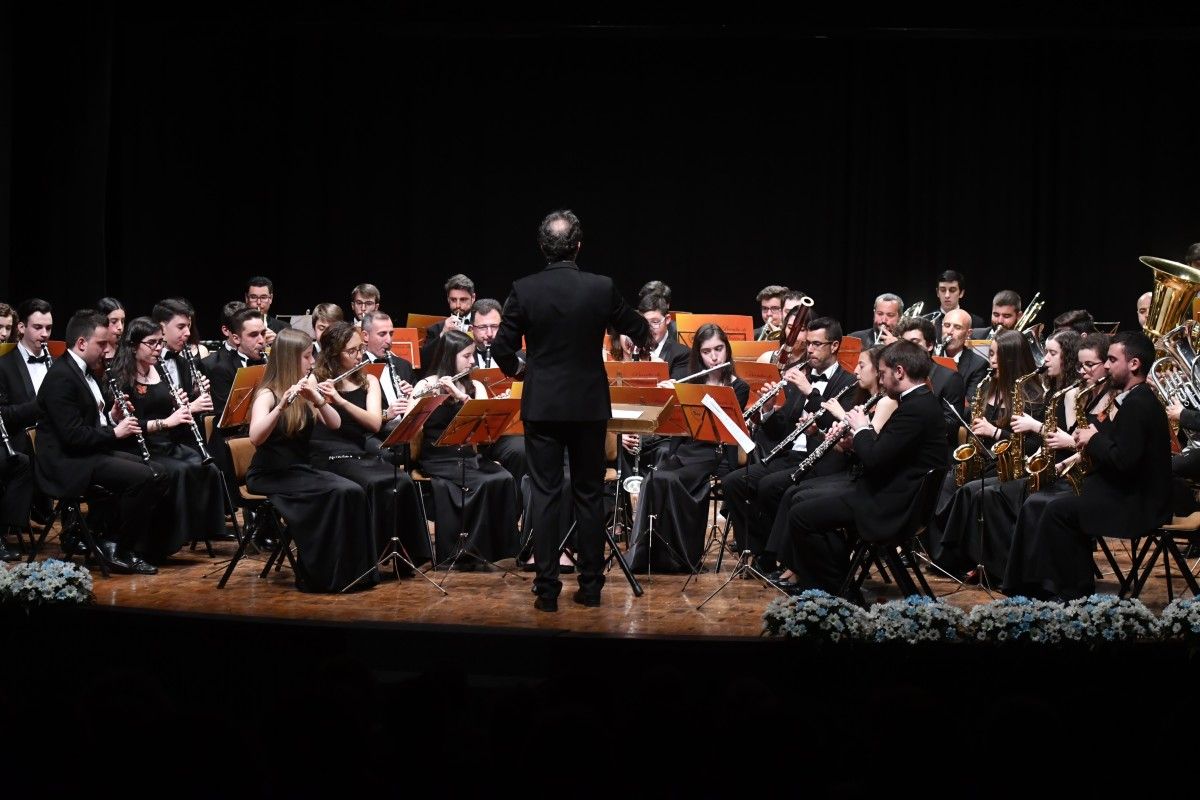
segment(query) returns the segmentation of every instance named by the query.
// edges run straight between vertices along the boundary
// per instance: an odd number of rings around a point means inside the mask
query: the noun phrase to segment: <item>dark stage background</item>
[[[572,207],[585,223],[582,266],[615,275],[629,297],[643,281],[658,277],[673,286],[677,309],[755,314],[754,292],[775,281],[804,289],[852,329],[868,323],[872,296],[887,289],[931,303],[934,275],[946,267],[967,273],[967,307],[986,315],[994,290],[1042,291],[1048,302],[1042,320],[1073,306],[1132,324],[1134,299],[1151,284],[1139,254],[1178,258],[1199,235],[1195,29],[1144,19],[1043,20],[1041,6],[1011,9],[1005,30],[933,13],[924,28],[901,29],[885,16],[678,25],[666,11],[650,24],[625,25],[621,13],[550,22],[531,12],[501,23],[460,8],[386,4],[147,8],[99,1],[87,6],[21,2],[0,10],[0,263],[7,274],[7,300],[40,294],[55,303],[61,323],[73,308],[115,293],[137,314],[163,295],[184,294],[199,307],[202,333],[212,336],[220,303],[240,296],[245,277],[262,272],[277,281],[275,311],[289,314],[328,300],[346,303],[352,285],[367,280],[380,285],[388,311],[442,313],[441,282],[454,271],[472,275],[482,295],[503,298],[511,279],[540,266],[533,233],[544,212]]]

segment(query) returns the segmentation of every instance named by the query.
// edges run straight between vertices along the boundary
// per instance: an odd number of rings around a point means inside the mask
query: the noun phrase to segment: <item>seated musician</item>
[[[379,289],[371,283],[360,283],[352,289],[351,302],[352,317],[350,321],[356,327],[362,327],[363,319],[366,314],[374,313],[380,311],[381,297]]]
[[[11,306],[6,303],[0,302],[0,343],[7,343],[13,341],[15,324],[15,311]]]
[[[102,297],[96,304],[96,310],[106,318],[111,336],[114,345],[119,344],[125,328],[126,316],[126,311],[120,300],[114,297]]]
[[[1146,326],[1153,295],[1153,292],[1147,292],[1139,296],[1136,305],[1136,310],[1139,326],[1143,328]]]
[[[478,299],[472,309],[470,330],[475,342],[475,367],[492,368],[497,367],[491,356],[491,349],[499,329],[502,308],[497,300],[490,298]],[[518,489],[526,472],[525,440],[521,435],[509,435],[501,437],[491,445],[481,449],[481,453],[487,458],[499,463],[512,475]],[[490,395],[496,395],[495,389],[486,386]],[[524,352],[519,352],[517,358],[524,358]]]
[[[287,323],[269,314],[269,310],[273,303],[273,282],[268,278],[261,276],[254,276],[247,281],[245,296],[245,302],[247,306],[261,312],[267,327],[266,346],[271,347],[278,333],[288,327]]]
[[[929,379],[933,393],[943,411],[943,417],[946,423],[947,440],[952,446],[957,440],[957,434],[960,424],[955,412],[961,415],[966,411],[964,402],[965,390],[964,378],[955,371],[932,361]],[[921,317],[904,318],[896,325],[895,334],[901,338],[919,345],[932,355],[935,342],[935,329],[931,322]]]
[[[449,312],[447,319],[429,326],[425,341],[420,350],[420,359],[426,370],[436,361],[437,349],[440,337],[451,331],[467,333],[470,327],[470,311],[476,300],[475,283],[464,274],[456,274],[447,279],[444,285],[444,289]]]
[[[988,339],[993,338],[993,331],[1008,330],[1013,330],[1022,314],[1022,299],[1017,292],[1010,290],[1002,290],[994,295],[991,314],[991,326],[980,326],[972,329],[970,339]]]
[[[936,285],[936,292],[938,299],[938,310],[932,314],[925,315],[934,326],[936,330],[940,330],[947,314],[954,311],[963,311],[967,318],[967,328],[983,326],[984,322],[982,318],[961,308],[961,302],[965,295],[965,279],[962,274],[954,270],[946,270],[939,274]]]
[[[754,340],[759,341],[778,340],[781,335],[784,311],[784,295],[789,291],[788,287],[779,285],[770,285],[765,287],[757,293],[756,300],[760,306],[760,312],[763,325],[754,329]]]
[[[737,450],[735,446],[695,440],[689,437],[672,437],[659,454],[657,463],[642,485],[628,556],[629,565],[636,571],[651,569],[655,571],[690,571],[697,568],[705,540],[708,496],[711,477],[724,475],[737,466]],[[732,386],[740,408],[745,406],[749,396],[749,385],[737,377],[727,335],[719,326],[710,323],[700,327],[693,339],[689,367],[693,373],[723,365],[727,366],[693,379],[693,383],[711,386]],[[651,533],[649,522],[651,515],[656,519]],[[662,385],[669,388],[675,384],[669,380]]]
[[[942,355],[954,359],[959,374],[964,380],[964,398],[967,405],[971,402],[980,383],[986,374],[989,367],[988,360],[966,346],[971,330],[971,317],[965,311],[958,309],[946,313],[941,321]]]
[[[406,413],[409,403],[408,396],[412,391],[412,383],[416,380],[412,363],[406,359],[393,353],[391,347],[394,325],[389,315],[383,312],[368,312],[362,319],[362,331],[367,351],[373,362],[386,364],[380,380],[384,408],[381,412],[381,419],[387,431]]]
[[[896,340],[893,330],[895,325],[899,322],[904,306],[902,298],[894,293],[885,293],[876,297],[873,307],[873,322],[871,328],[853,332],[848,335],[861,339],[863,350],[878,344],[887,344]]]
[[[654,294],[661,296],[666,304],[669,315],[672,299],[672,291],[670,286],[659,280],[651,280],[644,284],[638,291],[638,302],[647,295]],[[679,342],[678,331],[673,316],[669,316],[667,328],[667,337],[674,342]]]
[[[787,339],[792,329],[792,320],[795,316],[789,316],[792,309],[800,305],[803,299],[808,296],[800,290],[788,290],[783,296],[783,330],[780,338],[781,342]],[[797,337],[792,350],[795,354],[805,354],[806,329],[802,328]],[[762,354],[756,359],[760,362],[777,364],[780,351],[776,349]]]

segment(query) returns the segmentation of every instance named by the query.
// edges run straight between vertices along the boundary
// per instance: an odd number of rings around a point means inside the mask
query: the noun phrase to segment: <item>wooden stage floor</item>
[[[583,608],[569,600],[576,587],[575,575],[563,575],[564,587],[557,614],[533,609],[532,573],[466,572],[436,573],[450,594],[443,596],[421,578],[385,581],[372,590],[343,595],[306,594],[294,589],[288,568],[259,579],[262,560],[244,560],[224,589],[217,589],[216,565],[233,554],[234,542],[215,542],[216,559],[209,559],[202,549],[181,552],[152,576],[103,576],[93,569],[96,602],[101,605],[188,614],[227,615],[245,618],[299,620],[318,622],[458,626],[557,631],[625,637],[758,637],[763,609],[779,593],[755,580],[735,580],[702,609],[696,607],[727,579],[732,559],[726,555],[721,573],[715,573],[715,545],[705,563],[706,570],[683,591],[686,575],[639,576],[646,593],[637,599],[617,568],[610,570],[600,608]],[[990,599],[980,587],[959,587],[953,580],[930,575],[931,586],[950,603],[966,608]],[[1144,589],[1142,600],[1157,612],[1168,602],[1161,566]],[[864,588],[868,600],[896,598],[900,592],[872,576]],[[1129,564],[1126,541],[1110,539],[1110,546],[1123,569]],[[1116,580],[1107,574],[1098,581],[1098,592],[1116,592]],[[55,539],[45,548],[49,555],[59,555]],[[1183,583],[1174,572],[1176,597],[1184,590]]]

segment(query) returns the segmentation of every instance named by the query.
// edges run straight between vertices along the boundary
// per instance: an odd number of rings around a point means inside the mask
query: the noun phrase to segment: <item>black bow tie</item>
[[[181,357],[179,353],[164,348],[162,358],[165,360],[175,361],[180,359]]]
[[[244,366],[254,366],[263,365],[266,363],[265,359],[255,358],[243,358]]]
[[[46,364],[48,360],[48,356],[44,355],[40,356],[34,356],[30,355],[27,359],[27,363],[34,364],[34,363],[41,364]]]

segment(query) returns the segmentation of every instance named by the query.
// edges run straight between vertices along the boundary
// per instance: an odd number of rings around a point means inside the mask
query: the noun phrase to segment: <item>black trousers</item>
[[[33,473],[30,458],[25,454],[18,452],[13,456],[5,459],[0,467],[0,537],[4,532],[3,527],[23,529],[28,527],[30,508],[33,496],[34,486]]]
[[[152,516],[156,506],[166,494],[169,487],[162,469],[155,469],[153,460],[148,466],[138,457],[118,450],[99,457],[90,479],[90,483],[101,486],[116,497],[118,510],[118,526],[115,538],[118,551],[123,553],[133,549],[137,541],[156,535],[151,529]]]
[[[721,480],[728,504],[728,509],[736,536],[739,550],[749,549],[756,556],[760,556],[764,550],[775,514],[783,495],[791,485],[790,476],[802,459],[803,455],[788,451],[781,453],[765,464],[760,461],[730,472]]]
[[[513,476],[516,488],[519,494],[523,478],[527,471],[526,460],[526,445],[522,436],[502,436],[494,443],[482,451],[482,455],[488,459],[497,462]]]
[[[530,513],[524,524],[533,524],[536,575],[533,591],[540,596],[556,598],[563,586],[559,579],[558,548],[567,531],[561,528],[564,516],[561,512],[564,451],[569,465],[576,523],[576,551],[580,589],[587,594],[599,594],[605,582],[603,570],[604,528],[602,501],[606,420],[579,422],[540,422],[524,421],[526,462],[531,488]]]
[[[790,553],[784,555],[784,562],[796,575],[795,581],[803,588],[815,588],[836,595],[844,582],[849,568],[850,543],[839,529],[852,525],[855,519],[851,493],[845,492],[834,495],[821,496],[795,504],[788,513],[789,525],[791,534]]]

